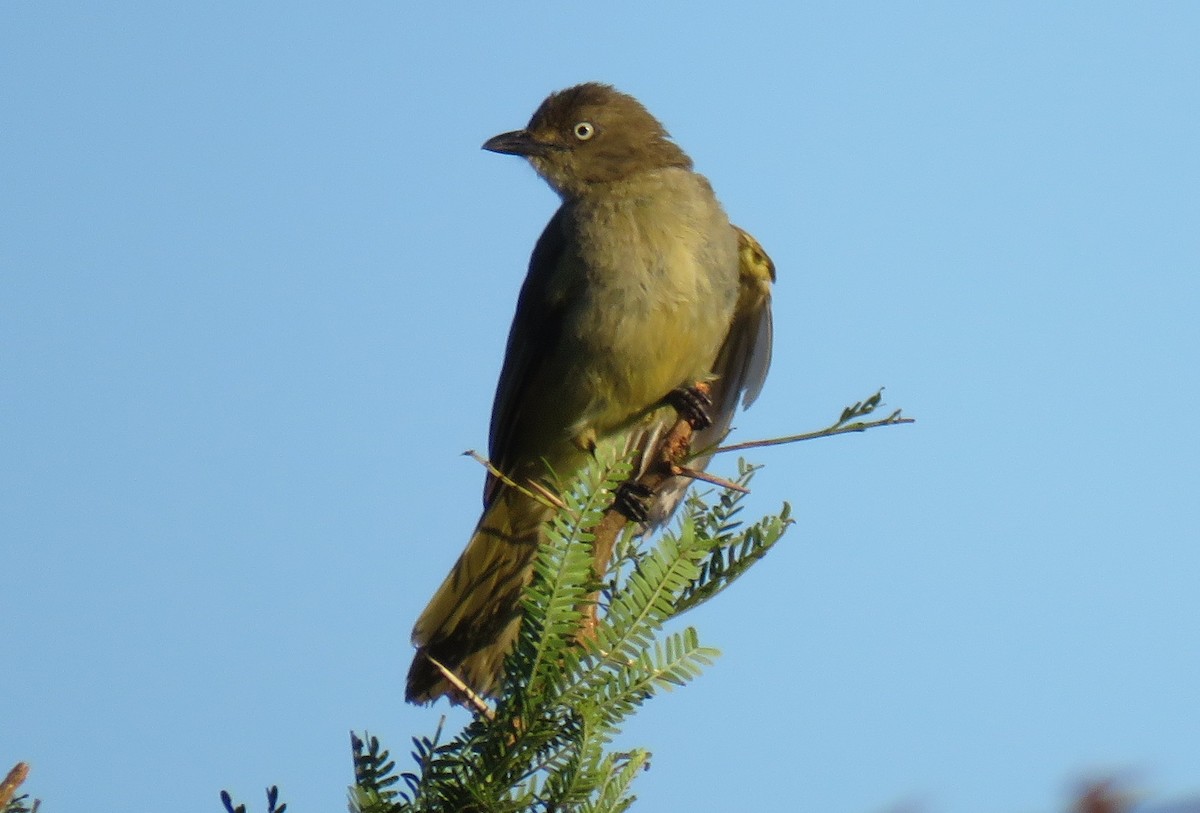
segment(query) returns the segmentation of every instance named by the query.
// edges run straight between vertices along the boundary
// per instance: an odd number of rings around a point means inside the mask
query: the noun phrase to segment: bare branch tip
[[[446,681],[450,683],[465,701],[465,704],[490,721],[494,719],[494,712],[480,696],[476,693],[450,669],[426,652],[423,656],[432,663]]]
[[[750,490],[735,482],[704,471],[683,466],[677,465],[672,467],[673,473],[679,476],[684,476],[696,480],[700,480],[730,490],[749,495]]]
[[[11,801],[20,785],[24,782],[28,775],[30,768],[29,764],[24,762],[18,762],[8,773],[6,777],[0,783],[0,806],[5,806]]]

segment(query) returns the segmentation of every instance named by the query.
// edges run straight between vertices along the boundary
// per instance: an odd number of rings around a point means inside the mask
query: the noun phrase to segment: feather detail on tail
[[[455,697],[460,693],[430,659],[436,660],[480,696],[493,693],[503,671],[503,661],[516,639],[520,626],[522,593],[532,576],[532,563],[541,535],[541,528],[552,510],[514,488],[500,487],[484,513],[465,550],[414,626],[412,641],[419,648],[408,675],[406,697],[411,703],[431,702],[444,695]]]

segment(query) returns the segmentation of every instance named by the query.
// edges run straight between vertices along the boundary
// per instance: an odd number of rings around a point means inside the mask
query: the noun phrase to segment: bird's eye
[[[573,132],[576,138],[581,141],[585,141],[591,138],[595,133],[595,127],[589,122],[583,121],[574,125]]]

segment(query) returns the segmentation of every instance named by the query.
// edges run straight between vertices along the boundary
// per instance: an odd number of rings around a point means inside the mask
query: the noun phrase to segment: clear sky
[[[756,511],[792,501],[798,524],[756,572],[689,619],[724,655],[695,685],[653,701],[627,733],[656,756],[637,784],[642,811],[813,810],[861,813],[914,803],[930,811],[1056,811],[1081,777],[1113,771],[1167,801],[1200,791],[1200,432],[1191,411],[1200,399],[1200,5],[1189,3],[472,4],[148,3],[63,4],[0,3],[0,628],[0,762],[31,761],[30,788],[55,812],[152,807],[216,812],[221,787],[262,809],[261,787],[278,782],[293,810],[342,810],[350,772],[348,730],[370,729],[405,760],[410,735],[431,732],[442,712],[403,704],[411,623],[464,544],[478,512],[482,471],[459,452],[484,448],[494,382],[528,252],[557,201],[522,161],[478,149],[488,136],[523,125],[546,92],[585,80],[606,80],[644,100],[709,176],[733,219],[759,237],[777,263],[775,366],[759,404],[737,422],[739,440],[815,429],[879,386],[917,425],[757,452]]]

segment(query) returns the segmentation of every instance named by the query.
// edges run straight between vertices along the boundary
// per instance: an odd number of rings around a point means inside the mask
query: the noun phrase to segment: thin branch
[[[883,419],[866,422],[858,422],[842,425],[834,425],[818,431],[776,438],[751,441],[719,447],[715,450],[714,454],[780,445],[834,436],[847,433],[862,432],[872,428],[916,423],[914,418],[901,417],[900,410]]]
[[[450,684],[460,693],[464,705],[468,705],[481,715],[490,721],[494,719],[494,712],[481,697],[477,694],[451,670],[439,661],[431,656],[427,652],[423,654]]]
[[[485,467],[492,476],[523,494],[550,508],[561,510],[566,508],[565,503],[556,495],[540,484],[532,481],[525,485],[519,484],[497,469],[489,460],[473,450],[466,450],[462,455],[470,457]]]
[[[655,450],[652,462],[646,467],[642,475],[633,481],[653,495],[671,478],[678,475],[693,476],[682,464],[688,457],[694,429],[688,419],[680,418]],[[614,506],[609,508],[595,528],[593,545],[594,567],[597,579],[603,581],[617,536],[630,520]],[[585,630],[595,625],[595,605],[593,601],[590,612],[585,614]],[[696,388],[707,394],[708,384],[698,383]]]
[[[671,469],[675,475],[687,477],[692,479],[699,480],[727,489],[746,494],[750,493],[749,489],[733,481],[704,471],[683,466],[676,465]]]
[[[817,431],[783,437],[753,441],[719,447],[713,450],[712,454],[787,444],[848,433],[865,431],[872,428],[914,423],[915,419],[902,417],[902,411],[898,409],[885,418],[871,421],[858,421],[854,420],[872,414],[882,403],[883,387],[871,396],[864,400],[844,408],[837,421],[828,427]]]
[[[29,772],[29,767],[28,763],[18,762],[9,772],[2,782],[0,780],[0,808],[6,806],[14,797],[17,790],[27,777]]]

